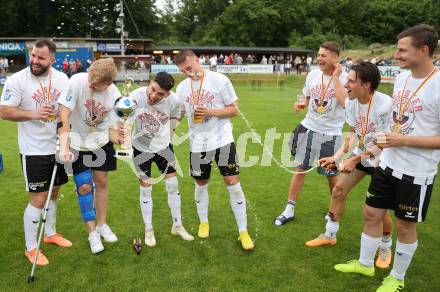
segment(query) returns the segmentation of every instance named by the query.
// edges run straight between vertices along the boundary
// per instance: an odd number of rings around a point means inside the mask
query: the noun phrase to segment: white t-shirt
[[[51,86],[50,102],[54,107],[56,113],[58,114],[58,104],[56,103],[68,83],[68,77],[63,73],[51,68],[52,73],[50,73],[46,76],[37,77],[32,74],[29,67],[28,67],[10,76],[6,81],[0,100],[1,105],[16,107],[23,110],[35,110],[40,107],[45,103],[48,96],[49,82]],[[57,120],[49,122],[44,122],[40,120],[29,120],[31,121],[18,122],[18,140],[20,153],[24,155],[44,155],[55,154],[56,150],[56,139],[57,134],[56,127]],[[42,91],[41,86],[43,87],[44,93]]]
[[[365,151],[368,144],[373,142],[376,136],[376,133],[383,132],[389,132],[390,126],[390,119],[392,112],[392,100],[390,96],[377,91],[374,92],[368,116],[368,125],[366,128],[366,120],[368,109],[368,103],[364,104],[359,103],[358,99],[349,100],[347,97],[345,104],[346,116],[347,124],[354,129],[358,140],[362,137],[362,131],[366,130],[363,147],[356,147],[353,151],[354,155],[358,155]],[[375,167],[377,166],[373,158],[361,160],[364,167]],[[359,112],[362,117],[362,130],[361,127]]]
[[[310,100],[308,108],[308,112],[305,119],[300,123],[305,127],[315,132],[328,135],[341,135],[345,118],[344,109],[339,104],[335,95],[333,79],[330,83],[331,76],[324,75],[323,82],[324,87],[322,84],[322,80],[323,72],[318,69],[310,72],[307,76],[303,92],[304,96],[310,96]],[[324,97],[323,102],[324,111],[322,113],[318,112],[318,108],[321,95],[327,86],[329,85]],[[346,72],[342,72],[339,79],[342,84],[346,83],[348,75]]]
[[[191,81],[188,77],[177,86],[176,92],[182,104],[184,105],[188,120],[190,133],[190,148],[191,152],[203,152],[217,149],[233,142],[232,126],[229,118],[208,117],[204,119],[202,123],[193,123],[194,107],[194,102],[192,97],[191,82],[193,82],[194,95],[197,95],[201,80]],[[238,99],[232,84],[230,80],[225,75],[212,71],[206,70],[203,82],[198,105],[213,109],[221,109],[233,103]]]
[[[437,72],[418,92],[412,99],[404,113],[403,123],[401,125],[401,134],[412,136],[440,136],[440,72]],[[401,146],[384,149],[381,158],[381,166],[387,166],[393,169],[396,177],[398,177],[404,174],[416,177],[415,184],[429,184],[437,172],[438,164],[440,160],[440,150]],[[396,76],[393,93],[393,119],[392,126],[396,122],[400,104],[400,100],[406,79],[411,73],[411,71],[406,71]],[[403,107],[424,79],[418,79],[410,77],[408,81],[404,95]]]
[[[147,87],[142,87],[131,92],[130,96],[136,101],[138,106],[135,112],[135,117],[134,126],[132,134],[132,143],[134,147],[143,152],[156,153],[168,147],[170,143],[170,119],[178,119],[180,116],[181,105],[177,96],[174,92],[170,92],[170,95],[162,100],[158,103],[153,105],[149,105],[147,99]]]
[[[89,88],[88,77],[88,73],[79,73],[74,75],[70,78],[68,88],[64,93],[58,102],[71,110],[71,147],[78,150],[93,150],[101,147],[109,142],[109,136],[108,132],[111,127],[117,124],[120,119],[115,113],[113,108],[115,100],[121,95],[116,86],[112,83],[104,92],[94,92]],[[90,117],[94,118],[101,115],[102,117],[101,121],[96,122],[97,126],[91,126]]]

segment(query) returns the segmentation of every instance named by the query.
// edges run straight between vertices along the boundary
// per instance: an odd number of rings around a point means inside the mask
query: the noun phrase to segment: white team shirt
[[[401,134],[412,136],[440,136],[440,72],[437,72],[418,92],[412,99],[404,113],[403,123],[401,125]],[[381,158],[381,167],[387,166],[393,169],[395,177],[401,177],[401,173],[415,177],[415,184],[430,184],[435,176],[440,158],[440,150],[428,149],[403,146],[405,147],[394,147],[384,149]],[[396,124],[404,84],[411,71],[405,71],[396,76],[393,93],[393,120],[392,125]],[[424,79],[417,79],[410,76],[404,94],[404,99],[402,108]]]
[[[368,103],[364,104],[359,103],[358,99],[349,100],[347,97],[345,104],[346,120],[348,125],[354,129],[358,140],[362,137],[362,132],[366,130],[363,147],[357,147],[353,150],[353,154],[358,155],[365,151],[368,144],[372,143],[375,138],[377,133],[381,132],[382,133],[389,132],[392,112],[392,100],[390,96],[377,91],[375,91],[371,102],[370,111],[368,117],[368,125],[366,128],[366,118],[368,110]],[[362,160],[362,165],[366,167],[376,167],[375,159],[372,158]],[[362,130],[361,127],[359,112],[362,117]]]
[[[331,76],[324,75],[323,81],[324,87],[321,85],[323,72],[318,69],[311,71],[307,76],[303,92],[304,96],[310,96],[310,100],[307,115],[301,123],[303,126],[315,132],[328,135],[342,135],[342,129],[345,119],[344,109],[340,106],[336,98],[334,88],[333,79],[330,83]],[[329,84],[328,88],[323,99],[324,113],[318,113],[318,105],[322,92],[327,88],[327,84]],[[347,82],[348,75],[346,72],[342,72],[339,79],[343,85]]]
[[[195,95],[197,94],[201,80],[191,81],[188,77],[177,86],[176,92],[181,102],[184,106],[187,115],[190,133],[190,152],[204,152],[214,150],[233,142],[232,126],[229,118],[208,117],[204,119],[202,123],[193,123],[194,107],[194,103],[191,90],[191,82],[193,82],[193,87]],[[198,105],[213,109],[221,109],[233,103],[238,99],[232,84],[230,80],[224,75],[213,71],[205,70],[205,74],[203,82]]]
[[[137,149],[142,152],[156,153],[168,147],[170,143],[170,120],[180,118],[181,105],[178,97],[174,92],[170,92],[170,95],[163,99],[158,103],[153,105],[149,105],[147,100],[148,98],[147,87],[141,87],[131,92],[129,96],[136,101],[138,106],[135,112],[134,128],[132,134],[132,145]]]
[[[109,129],[120,121],[113,108],[115,100],[121,95],[116,86],[112,83],[104,92],[94,92],[89,88],[88,77],[88,73],[79,73],[72,76],[69,81],[68,88],[61,97],[58,102],[71,110],[71,147],[78,150],[94,150],[103,146],[109,142]],[[91,126],[90,119],[91,115],[94,118],[100,115],[104,117],[95,127]]]
[[[52,75],[43,76],[37,77],[32,74],[29,67],[28,67],[9,77],[6,81],[0,100],[0,105],[16,107],[23,110],[35,110],[45,104],[48,96],[49,84],[51,78],[51,99],[50,103],[54,106],[54,110],[58,115],[58,104],[56,103],[68,83],[68,77],[63,73],[51,67]],[[31,121],[18,122],[18,140],[20,153],[23,155],[46,155],[55,154],[56,150],[56,138],[57,140],[56,120],[49,122],[44,122],[40,120],[29,120]]]

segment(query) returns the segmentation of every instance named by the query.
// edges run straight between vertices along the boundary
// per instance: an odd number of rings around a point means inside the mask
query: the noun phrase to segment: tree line
[[[258,0],[166,0],[163,9],[159,11],[154,4],[155,0],[124,0],[125,25],[129,38],[152,38],[157,44],[166,45],[180,44],[195,45],[248,46],[273,47],[300,47],[315,49],[324,40],[338,41],[344,48],[358,48],[374,42],[387,43],[394,43],[397,33],[410,26],[420,23],[428,23],[440,29],[440,0]],[[60,37],[120,37],[116,22],[119,14],[119,0],[0,0],[3,21],[0,37],[37,37],[41,36]]]

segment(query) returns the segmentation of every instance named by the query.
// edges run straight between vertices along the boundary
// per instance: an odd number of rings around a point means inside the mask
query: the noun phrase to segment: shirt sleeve
[[[342,72],[340,76],[339,77],[340,82],[344,85],[345,85],[348,80],[348,74],[346,72]]]
[[[180,118],[182,110],[182,108],[184,112],[184,108],[183,104],[181,104],[180,100],[177,95],[174,95],[172,100],[171,107],[170,115],[170,119],[176,119]]]
[[[391,130],[392,120],[392,110],[393,112],[392,104],[392,100],[390,97],[389,100],[388,100],[382,104],[380,108],[381,110],[378,118],[377,131],[383,131],[387,132]]]
[[[112,105],[110,109],[108,109],[108,127],[111,128],[112,128],[120,122],[123,122],[123,119],[118,116],[115,111],[113,107],[115,100],[121,96],[121,94],[117,87],[113,84],[112,83],[112,88],[111,97],[112,101],[111,105]]]
[[[2,94],[0,98],[0,105],[9,106],[13,106],[15,107],[20,105],[22,98],[22,91],[20,85],[21,84],[17,82],[13,82],[16,80],[12,78],[6,80]]]
[[[78,98],[78,94],[80,90],[79,86],[76,85],[75,79],[71,78],[68,83],[67,81],[66,88],[62,89],[62,93],[59,99],[58,98],[58,103],[68,108],[72,111],[75,109]]]
[[[306,80],[302,91],[305,96],[311,96],[310,89],[310,77],[311,73],[309,73],[306,78]]]
[[[355,128],[356,120],[355,111],[355,107],[353,102],[352,102],[347,98],[346,97],[345,103],[345,107],[346,121],[349,126],[353,128]]]
[[[229,79],[227,79],[220,91],[221,96],[225,105],[229,105],[235,102],[238,98],[231,82]]]

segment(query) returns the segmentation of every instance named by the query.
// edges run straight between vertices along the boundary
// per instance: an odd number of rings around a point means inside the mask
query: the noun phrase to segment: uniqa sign
[[[23,45],[19,43],[9,42],[3,42],[5,43],[0,43],[0,51],[21,51],[25,48],[24,47]]]

